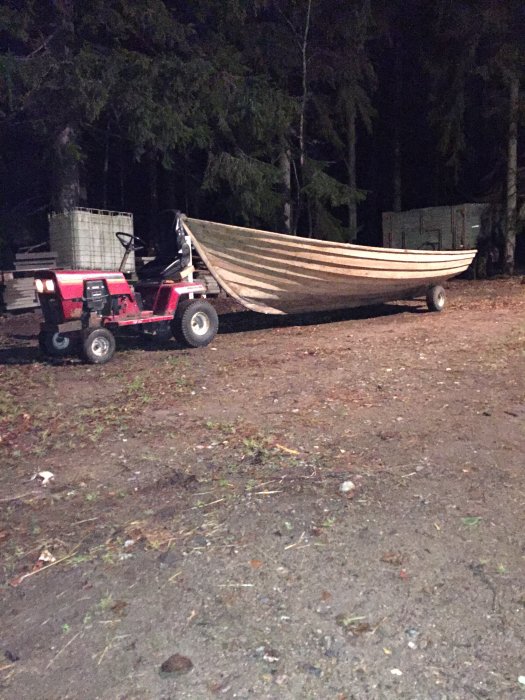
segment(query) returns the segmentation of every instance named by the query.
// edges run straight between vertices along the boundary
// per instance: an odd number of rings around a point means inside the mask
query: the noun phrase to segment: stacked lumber
[[[15,270],[21,272],[34,272],[35,270],[46,269],[56,269],[57,253],[47,251],[33,252],[15,254]]]
[[[16,254],[13,270],[0,272],[0,283],[2,291],[2,306],[7,311],[15,311],[34,308],[39,306],[38,298],[34,286],[34,275],[36,271],[44,269],[56,269],[57,254],[53,252],[29,252]]]

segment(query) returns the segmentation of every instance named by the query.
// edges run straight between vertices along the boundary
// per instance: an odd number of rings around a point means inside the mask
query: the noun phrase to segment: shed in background
[[[467,203],[458,205],[422,208],[398,212],[384,212],[382,216],[383,246],[393,248],[414,249],[450,250],[479,248],[480,240],[486,236],[482,222],[490,207],[488,203]]]

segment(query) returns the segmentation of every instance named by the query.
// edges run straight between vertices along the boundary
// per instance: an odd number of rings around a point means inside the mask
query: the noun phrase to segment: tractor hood
[[[84,294],[84,282],[90,280],[105,280],[107,284],[109,293],[111,295],[129,294],[129,285],[123,273],[111,271],[103,271],[93,270],[89,271],[71,270],[66,270],[54,271],[47,270],[35,273],[35,279],[53,279],[55,282],[55,291],[65,300],[81,299]]]

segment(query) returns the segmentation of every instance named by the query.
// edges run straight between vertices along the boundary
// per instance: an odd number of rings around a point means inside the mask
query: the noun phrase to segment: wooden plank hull
[[[247,308],[262,313],[281,314],[340,309],[410,298],[424,294],[428,288],[465,271],[474,258],[476,250],[431,251],[389,249],[354,245],[304,238],[204,221],[185,217],[183,224],[199,254],[218,283],[225,291]]]

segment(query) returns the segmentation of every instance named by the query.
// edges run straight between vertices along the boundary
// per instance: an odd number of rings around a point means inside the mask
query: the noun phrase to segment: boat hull
[[[474,258],[476,250],[432,251],[390,249],[337,243],[233,226],[184,217],[182,222],[196,249],[211,273],[226,292],[250,310],[272,314],[287,314],[348,308],[416,297],[425,293],[429,288],[465,271]]]

